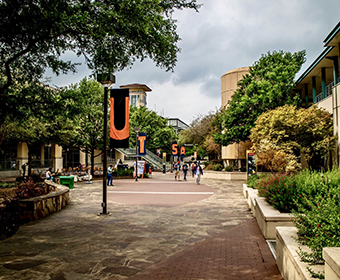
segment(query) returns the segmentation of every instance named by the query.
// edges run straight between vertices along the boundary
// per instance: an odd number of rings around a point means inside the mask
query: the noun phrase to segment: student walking
[[[178,160],[178,162],[174,164],[175,178],[176,182],[178,177],[178,180],[180,180],[180,163]]]
[[[200,178],[202,174],[203,176],[203,171],[199,163],[197,163],[195,169],[195,182],[198,186],[200,183]]]
[[[113,186],[113,177],[112,172],[113,174],[112,164],[110,164],[107,170],[107,186]]]
[[[193,161],[191,165],[192,174],[192,178],[194,178],[195,172],[195,164]]]
[[[183,166],[183,169],[184,181],[188,180],[186,179],[188,168],[188,166],[186,162],[185,162]]]

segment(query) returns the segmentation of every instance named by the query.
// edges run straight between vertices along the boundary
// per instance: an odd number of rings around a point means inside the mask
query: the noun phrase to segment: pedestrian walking
[[[188,165],[185,161],[183,167],[183,169],[184,181],[188,180],[186,178],[188,169]]]
[[[180,180],[180,161],[178,161],[178,162],[174,164],[175,178],[176,182],[178,177],[178,180]]]
[[[198,186],[200,183],[200,178],[202,174],[203,176],[203,171],[199,163],[197,163],[195,169],[195,182]]]
[[[112,164],[110,164],[107,170],[107,186],[113,186],[113,171]]]
[[[192,178],[194,178],[195,172],[195,164],[193,161],[191,165],[192,174]]]

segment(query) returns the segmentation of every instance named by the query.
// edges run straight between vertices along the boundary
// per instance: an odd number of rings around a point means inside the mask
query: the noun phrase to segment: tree
[[[260,60],[255,62],[253,66],[249,68],[249,73],[239,82],[237,90],[228,103],[227,107],[218,118],[218,122],[215,124],[224,134],[217,133],[213,135],[216,143],[218,143],[226,146],[235,142],[239,142],[249,140],[251,129],[255,126],[255,122],[260,115],[265,112],[287,104],[292,104],[298,106],[301,102],[299,96],[292,96],[292,92],[294,85],[294,78],[296,73],[300,70],[301,66],[305,61],[305,51],[293,53],[280,51],[274,51],[261,56]]]
[[[197,150],[200,157],[203,157],[207,155],[214,158],[219,158],[221,151],[221,145],[217,144],[212,141],[212,134],[217,132],[216,127],[212,126],[218,114],[218,112],[211,111],[206,115],[199,114],[191,123],[189,128],[181,131],[179,134],[179,145],[189,144],[193,144]]]
[[[172,14],[175,9],[189,8],[198,11],[199,7],[195,0],[160,0],[154,1],[134,0],[32,0],[1,0],[0,5],[0,30],[0,59],[1,63],[0,78],[0,98],[10,98],[6,92],[9,87],[14,85],[39,81],[47,68],[51,68],[55,74],[66,73],[70,71],[75,72],[77,64],[70,61],[65,61],[60,57],[67,52],[74,52],[79,56],[83,55],[89,68],[95,72],[112,72],[121,70],[130,65],[136,60],[143,60],[148,57],[154,61],[156,65],[171,71],[177,63],[177,54],[180,50],[177,44],[180,38],[176,32],[176,20],[172,18]]]
[[[326,158],[335,146],[335,136],[333,136],[333,122],[332,115],[323,109],[313,106],[308,109],[300,108],[299,110],[296,106],[287,105],[264,113],[256,121],[256,125],[251,131],[250,139],[253,143],[253,148],[257,155],[258,164],[264,165],[271,170],[275,170],[283,172],[289,172],[296,171],[299,166],[298,162],[301,153],[305,157],[310,167],[314,169],[320,169],[322,165],[322,159]]]
[[[103,88],[100,83],[94,80],[88,80],[85,78],[77,85],[70,86],[70,90],[76,91],[79,98],[76,99],[77,106],[83,109],[81,113],[77,115],[77,119],[79,130],[78,129],[79,135],[76,140],[76,144],[80,147],[81,151],[90,154],[91,170],[92,176],[94,173],[94,169],[95,149],[103,149],[103,127],[104,123],[103,102]],[[100,153],[96,156],[102,155]]]
[[[167,153],[171,153],[171,143],[170,139],[176,140],[177,137],[172,126],[168,126],[167,119],[157,115],[154,111],[149,110],[144,107],[134,107],[130,106],[130,120],[129,124],[130,132],[130,147],[135,147],[136,143],[136,134],[133,129],[135,127],[140,127],[140,132],[146,133],[147,137],[146,144],[146,148],[154,152],[159,148],[163,151]]]
[[[31,174],[32,158],[31,149],[34,144],[57,144],[61,145],[69,143],[76,137],[76,128],[73,122],[60,116],[56,116],[54,120],[52,121],[40,118],[33,116],[31,116],[25,120],[17,120],[12,122],[12,129],[7,138],[7,139],[18,142],[23,142],[27,144],[28,150],[28,176],[32,175]]]
[[[31,84],[23,84],[15,88],[11,88],[7,90],[8,94],[13,98],[7,99],[4,106],[1,111],[0,118],[0,145],[3,140],[8,140],[27,143],[29,155],[29,173],[31,169],[31,158],[30,149],[33,144],[43,143],[48,144],[57,144],[61,145],[71,143],[77,135],[77,128],[73,120],[76,114],[80,112],[81,108],[77,107],[74,101],[76,97],[73,91],[58,89],[47,87],[39,83],[33,83]],[[16,100],[21,100],[21,103],[17,104]]]

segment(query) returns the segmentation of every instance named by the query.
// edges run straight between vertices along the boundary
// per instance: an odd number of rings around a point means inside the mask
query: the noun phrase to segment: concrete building
[[[243,67],[241,68],[233,69],[224,74],[221,78],[221,104],[222,108],[226,108],[228,106],[228,102],[236,91],[238,87],[238,83],[243,77],[245,75],[249,73],[249,67]],[[251,146],[250,142],[239,142],[241,143],[236,143],[226,146],[222,146],[221,156],[225,166],[230,165],[236,168],[246,167],[246,152]]]
[[[303,102],[303,106],[307,108],[314,104],[325,109],[333,115],[334,135],[338,136],[338,141],[335,159],[337,164],[339,165],[340,159],[339,149],[340,143],[339,133],[340,115],[339,107],[340,101],[340,80],[339,75],[340,71],[339,67],[340,47],[340,21],[330,32],[324,40],[324,50],[313,62],[301,76],[297,79],[294,91],[295,93],[300,95]]]
[[[189,127],[188,125],[179,119],[177,118],[168,118],[168,125],[171,125],[174,129],[175,133],[177,134],[182,130],[183,130]]]

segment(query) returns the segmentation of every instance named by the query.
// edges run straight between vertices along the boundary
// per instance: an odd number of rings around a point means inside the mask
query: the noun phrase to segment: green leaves
[[[249,70],[249,74],[245,75],[243,79],[239,82],[239,87],[228,103],[227,108],[222,112],[219,125],[225,133],[220,135],[215,134],[214,138],[216,142],[224,145],[228,145],[237,142],[249,140],[250,131],[255,125],[256,119],[264,112],[286,104],[290,104],[299,105],[299,99],[291,95],[293,88],[295,75],[299,70],[301,66],[305,61],[305,51],[294,53],[279,51],[274,51],[260,57]]]
[[[176,31],[176,22],[172,17],[172,12],[176,9],[190,8],[197,11],[199,7],[195,0],[147,0],[93,0],[38,0],[34,1],[22,0],[5,0],[0,2],[0,27],[2,31],[0,35],[0,59],[1,63],[0,74],[4,79],[0,86],[0,94],[4,94],[6,89],[18,82],[31,82],[40,80],[48,67],[58,74],[76,70],[76,65],[70,61],[63,61],[59,56],[68,50],[85,56],[87,66],[94,71],[111,73],[122,69],[132,64],[136,59],[143,60],[149,56],[157,65],[168,71],[173,69],[177,61],[177,54],[180,50],[177,44],[180,39]]]
[[[274,110],[268,111],[259,116],[255,123],[255,127],[251,129],[251,133],[250,138],[253,143],[253,149],[258,155],[258,162],[267,166],[270,170],[274,170],[282,172],[289,172],[296,171],[298,167],[299,155],[302,153],[311,168],[316,169],[320,168],[321,164],[321,159],[327,157],[334,148],[336,138],[333,134],[333,120],[331,114],[325,110],[313,106],[308,109],[302,108],[298,109],[294,106],[285,105]],[[275,158],[283,158],[279,165]],[[292,167],[295,166],[292,171],[287,170],[288,166]]]
[[[130,111],[130,147],[134,147],[136,144],[136,135],[132,128],[137,127],[141,128],[140,132],[146,133],[147,137],[146,144],[146,148],[154,152],[159,148],[164,152],[170,153],[171,149],[171,143],[170,139],[175,140],[177,137],[172,127],[167,125],[167,120],[158,115],[153,111],[149,110],[144,107],[138,107],[140,108],[130,106]]]

